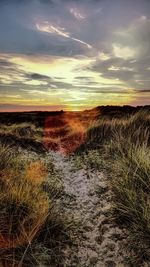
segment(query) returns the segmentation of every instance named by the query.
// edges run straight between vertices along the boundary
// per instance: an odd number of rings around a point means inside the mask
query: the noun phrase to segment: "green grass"
[[[10,146],[13,146],[14,148],[21,147],[24,149],[28,149],[28,150],[37,152],[38,153],[45,152],[45,148],[43,142],[43,137],[44,133],[43,132],[43,128],[41,127],[36,126],[36,124],[23,122],[25,123],[20,123],[4,124],[0,124],[0,139],[1,143],[6,144]]]
[[[29,123],[21,123],[23,124],[2,125],[0,135],[13,138],[15,139],[13,146],[6,146],[3,142],[0,146],[0,225],[0,264],[4,267],[17,267],[42,266],[42,265],[63,267],[63,260],[64,256],[62,251],[66,244],[71,244],[70,235],[72,223],[62,215],[56,205],[57,198],[61,198],[62,190],[61,175],[55,168],[49,157],[48,160],[45,152],[41,157],[28,151],[28,154],[23,153],[16,149],[21,143],[14,143],[18,140],[27,144],[26,140],[33,140],[40,143],[42,136],[42,130],[34,125]],[[71,158],[76,168],[83,168],[100,171],[104,170],[109,179],[113,195],[113,215],[119,225],[125,227],[129,234],[128,248],[131,254],[132,266],[142,267],[143,262],[150,261],[150,116],[149,112],[145,110],[131,115],[115,118],[99,116],[99,118],[87,131],[87,137],[85,143],[78,148],[75,155]]]
[[[40,141],[42,137],[43,131],[43,129],[39,127],[32,123],[15,123],[17,124],[12,124],[8,125],[2,124],[0,126],[0,134],[9,135],[11,135],[20,138],[24,138],[33,139],[37,141]]]
[[[70,157],[72,162],[75,169],[81,169],[83,168],[89,170],[102,170],[103,159],[100,155],[100,152],[97,150],[90,150],[88,151],[74,155],[73,155]]]
[[[125,226],[129,234],[130,239],[128,243],[128,248],[131,253],[133,266],[141,266],[143,261],[150,261],[150,115],[148,111],[141,111],[125,118],[113,119],[108,118],[104,119],[99,119],[93,127],[88,130],[86,143],[79,148],[75,157],[76,164],[102,170],[104,170],[109,179],[113,194],[113,215],[120,226]]]
[[[55,198],[58,197],[62,188],[59,175],[55,169],[53,164],[50,159],[42,158],[42,159],[38,156],[29,154],[28,156],[22,152],[17,152],[14,148],[1,144],[0,147],[0,156],[1,160],[0,171],[0,249],[0,262],[3,267],[20,266],[41,266],[45,264],[49,266],[63,266],[63,256],[62,249],[64,248],[65,244],[70,242],[70,231],[71,223],[64,216],[60,214],[59,209],[55,203]]]
[[[114,195],[114,206],[113,208],[115,217],[118,223],[125,226],[129,232],[130,238],[129,249],[134,252],[133,262],[138,266],[141,266],[142,261],[150,260],[150,152],[149,148],[145,142],[141,145],[136,144],[136,145],[125,139],[123,144],[122,139],[120,145],[118,145],[118,141],[112,142],[106,150],[111,157],[105,162],[110,165],[107,172],[110,178],[110,182]]]

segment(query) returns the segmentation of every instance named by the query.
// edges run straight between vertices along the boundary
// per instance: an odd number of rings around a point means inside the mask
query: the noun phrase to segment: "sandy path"
[[[107,180],[101,172],[81,170],[76,170],[67,157],[59,153],[54,152],[50,152],[50,154],[53,158],[54,164],[62,173],[65,195],[63,199],[63,204],[65,213],[72,214],[75,219],[79,220],[82,224],[82,230],[79,234],[79,242],[77,246],[73,248],[69,248],[66,252],[66,261],[65,266],[68,267],[118,267],[128,266],[125,262],[125,255],[123,255],[121,248],[124,238],[123,232],[120,230],[110,216],[110,211],[112,200],[112,195]]]

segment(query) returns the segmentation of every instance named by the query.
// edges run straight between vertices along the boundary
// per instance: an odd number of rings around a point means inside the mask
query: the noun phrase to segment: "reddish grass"
[[[49,150],[59,151],[60,152],[65,154],[69,154],[76,150],[81,144],[85,142],[87,129],[96,118],[97,115],[96,112],[86,114],[83,112],[67,112],[58,116],[51,116],[47,117],[45,121],[44,136],[44,146]]]
[[[44,122],[44,128],[42,122],[42,127],[38,127],[31,123],[15,123],[9,126],[7,125],[3,125],[0,134],[1,141],[6,144],[13,146],[20,146],[23,148],[32,150],[38,152],[45,152],[45,148],[48,150],[52,150],[67,154],[71,153],[78,148],[81,144],[85,142],[86,135],[87,129],[96,118],[98,115],[96,110],[90,110],[92,111],[80,112],[67,112],[56,114],[52,114],[46,115]]]

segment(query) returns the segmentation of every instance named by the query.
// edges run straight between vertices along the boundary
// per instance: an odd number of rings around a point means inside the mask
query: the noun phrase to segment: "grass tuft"
[[[79,148],[75,157],[77,162],[82,162],[90,168],[105,169],[106,175],[109,177],[112,190],[114,203],[113,208],[113,213],[119,225],[126,227],[130,238],[128,246],[129,249],[132,254],[132,264],[135,266],[142,266],[143,261],[150,261],[150,115],[148,111],[141,111],[126,117],[116,119],[112,118],[99,119],[93,127],[88,130],[86,143]]]
[[[0,171],[0,250],[0,264],[4,267],[17,267],[42,266],[45,264],[48,266],[63,266],[63,255],[62,250],[67,242],[70,242],[70,238],[69,231],[70,225],[65,218],[60,215],[55,203],[55,195],[62,189],[57,183],[58,179],[59,181],[58,174],[49,158],[47,161],[46,154],[42,161],[39,157],[30,158],[22,152],[16,152],[12,147],[0,144],[0,151],[1,160]]]

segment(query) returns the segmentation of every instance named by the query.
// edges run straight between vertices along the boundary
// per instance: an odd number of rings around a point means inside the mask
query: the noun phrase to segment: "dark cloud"
[[[0,59],[0,71],[8,69],[7,70],[7,71],[12,70],[16,70],[16,66],[17,67],[19,66],[15,64],[6,59]]]
[[[138,89],[139,88],[140,90],[141,86],[144,86],[146,91],[147,86],[149,88],[150,81],[149,77],[150,73],[149,65],[150,67],[150,57],[148,57],[140,60],[136,60],[117,58],[111,58],[107,60],[99,60],[94,63],[90,68],[92,71],[100,73],[101,76],[106,78],[109,79],[114,79],[114,78],[127,83],[130,86],[132,86]]]
[[[48,80],[51,78],[49,76],[43,75],[36,73],[32,73],[30,74],[26,74],[25,77],[29,78],[27,79],[36,80]]]
[[[88,79],[89,80],[94,78],[92,77],[82,76],[78,76],[76,77],[75,78],[75,79],[80,80]]]
[[[105,60],[102,60],[100,59],[95,62],[94,61],[94,65],[93,63],[91,67],[88,68],[94,71],[99,72],[107,71],[112,65],[119,66],[123,63],[124,60],[120,59],[122,58],[113,58],[115,57]]]
[[[134,90],[138,93],[150,93],[150,89],[144,90],[140,89],[142,90]]]
[[[14,64],[4,59],[0,59],[0,67],[4,67],[8,68],[9,67],[14,66]]]
[[[98,94],[116,94],[121,95],[130,94],[129,87],[140,95],[149,93],[150,77],[150,1],[146,0],[116,0],[112,1],[108,0],[0,0],[0,54],[4,55],[0,61],[0,89],[3,94],[18,94],[28,98],[31,91],[36,89],[45,92],[50,89],[57,90],[66,89],[66,91],[75,90]],[[91,59],[93,63],[88,67],[82,63],[70,71],[74,71],[73,83],[65,82],[62,77],[51,77],[38,73],[33,69],[31,73],[23,70],[21,65],[12,63],[10,59],[14,54],[18,54],[31,56],[32,58],[38,55],[45,57],[47,55],[57,59],[61,58],[80,59]],[[95,72],[109,81],[109,85],[95,81]],[[31,80],[36,81],[34,86],[30,82]],[[43,25],[49,28],[43,29]],[[86,70],[89,73],[85,75]]]

